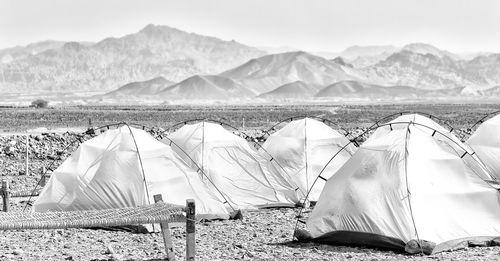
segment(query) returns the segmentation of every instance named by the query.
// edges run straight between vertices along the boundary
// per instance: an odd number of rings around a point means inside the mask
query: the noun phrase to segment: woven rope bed
[[[78,211],[54,212],[36,213],[38,212],[6,212],[0,213],[0,230],[35,229],[53,229],[76,228],[117,226],[147,224],[166,222],[181,222],[186,220],[185,212],[185,207],[177,205],[168,204],[163,202],[149,205],[131,208],[113,209]]]
[[[35,190],[30,190],[14,191],[10,192],[10,197],[28,197],[39,196],[40,193],[42,189],[40,188]]]

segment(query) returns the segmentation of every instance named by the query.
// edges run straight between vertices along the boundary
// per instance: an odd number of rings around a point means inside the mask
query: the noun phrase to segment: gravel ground
[[[429,256],[411,256],[399,253],[369,249],[321,245],[313,243],[303,243],[291,242],[297,209],[266,209],[257,211],[243,211],[244,219],[198,223],[196,235],[197,260],[234,260],[238,259],[257,260],[434,260],[500,260],[500,247],[471,248]],[[146,234],[94,229],[66,229],[57,230],[0,231],[0,260],[156,260],[165,257],[162,238],[159,233]],[[23,170],[24,145],[22,136],[8,137],[0,137],[0,175],[11,182],[12,191],[17,191],[33,188],[40,176],[39,169],[55,159],[57,165],[73,151],[75,147],[63,152],[63,148],[71,142],[74,134],[35,136],[33,144],[30,148],[31,162],[30,172],[27,176]],[[184,259],[185,243],[183,224],[173,224],[172,234],[177,258]],[[13,198],[11,204],[11,211],[21,211],[27,198]],[[259,131],[248,133],[255,138],[262,134]],[[357,128],[354,132],[362,132]],[[80,137],[84,140],[90,137]]]
[[[474,248],[442,253],[432,256],[413,256],[387,251],[380,251],[372,249],[332,246],[309,243],[297,243],[291,241],[295,221],[296,209],[263,209],[265,210],[243,212],[244,220],[232,220],[197,223],[196,232],[196,254],[198,260],[363,260],[500,260],[500,247]],[[163,241],[160,233],[143,234],[95,229],[66,229],[57,230],[0,231],[0,260],[156,260],[164,257]],[[185,242],[184,231],[185,227],[181,224],[172,224],[172,232],[176,256],[180,260],[184,260]],[[18,199],[12,205],[14,211],[19,210],[22,206]]]

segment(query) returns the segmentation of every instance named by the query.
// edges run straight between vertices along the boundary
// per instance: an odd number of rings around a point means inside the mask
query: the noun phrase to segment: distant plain
[[[222,105],[203,106],[198,105],[134,106],[85,106],[51,107],[42,109],[23,107],[0,107],[0,132],[21,132],[43,128],[49,131],[55,129],[86,129],[89,125],[98,126],[122,122],[135,123],[150,127],[167,128],[173,124],[192,119],[214,119],[227,123],[241,130],[248,129],[260,129],[264,130],[281,121],[291,117],[302,116],[318,116],[329,120],[344,128],[361,128],[366,127],[382,117],[399,112],[423,112],[428,113],[447,121],[451,125],[457,128],[466,128],[475,123],[488,113],[500,110],[500,104],[437,104],[415,103],[413,104],[382,104],[348,105],[312,104],[290,105]]]

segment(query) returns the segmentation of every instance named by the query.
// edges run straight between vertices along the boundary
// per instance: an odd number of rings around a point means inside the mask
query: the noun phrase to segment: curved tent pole
[[[270,135],[272,131],[276,129],[276,127],[286,122],[302,119],[309,118],[317,120],[335,127],[335,129],[339,129],[346,133],[342,134],[347,137],[350,133],[349,131],[340,126],[336,123],[328,119],[322,117],[316,116],[302,115],[298,115],[300,116],[295,116],[284,119],[273,125],[269,128],[266,130],[264,130],[265,134]]]
[[[414,216],[411,203],[411,194],[408,181],[408,154],[409,156],[408,146],[410,130],[410,127],[411,123],[408,123],[408,125],[406,128],[405,138],[404,151],[404,165],[405,177],[405,181],[407,192],[406,198],[407,196],[409,210],[412,221],[414,227],[416,238],[422,254],[423,254],[423,249],[421,246],[421,242],[418,233]]]
[[[450,132],[454,131],[454,127],[446,120],[433,115],[425,112],[413,111],[402,111],[404,112],[400,112],[387,115],[375,121],[369,128],[380,125],[381,124],[386,123],[386,121],[397,116],[401,116],[405,115],[416,114],[427,117],[432,120],[432,119],[436,119],[440,121],[448,127]]]
[[[193,118],[195,119],[191,119],[179,122],[172,125],[167,128],[163,133],[164,135],[167,131],[175,129],[179,126],[194,122],[207,122],[216,123],[222,125],[227,126],[231,128],[239,131],[237,128],[225,122],[218,120],[207,118]]]
[[[214,187],[217,191],[222,197],[225,201],[231,208],[234,212],[236,210],[229,202],[225,196],[222,192],[215,184],[206,174],[203,169],[200,168],[200,167],[189,154],[185,151],[171,139],[165,136],[166,137],[160,137],[160,139],[163,139],[164,138],[168,140],[170,144],[168,145],[171,146],[173,145],[177,148],[186,156],[187,156],[192,163],[196,166],[201,173]]]
[[[121,125],[125,123],[123,122],[119,122],[121,123],[117,123],[105,125],[99,127],[91,128],[87,129],[85,132],[79,133],[78,134],[75,139],[63,148],[61,152],[65,152],[76,143],[82,144],[83,142],[79,136],[80,135],[94,135],[95,131],[106,128],[106,129],[110,129],[110,127],[120,126]],[[42,174],[40,178],[37,182],[30,195],[23,209],[24,212],[32,198],[35,194],[37,189],[40,185],[42,180],[46,177],[49,171],[53,171],[52,168],[55,164],[55,162],[60,159],[53,159],[45,170]],[[65,132],[68,133],[70,132]]]
[[[202,148],[201,155],[202,153],[201,162],[201,170],[203,171],[205,170],[204,165],[205,149],[205,121],[203,121],[202,124],[202,142],[201,144]]]
[[[336,157],[339,154],[346,149],[349,145],[354,143],[354,139],[353,141],[350,141],[337,151],[329,160],[322,169],[314,180],[306,194],[302,204],[300,205],[302,206],[299,211],[299,214],[297,215],[297,219],[294,231],[296,231],[298,226],[298,224],[301,220],[299,219],[302,217],[302,213],[306,205],[307,200],[309,196],[312,191],[312,189],[315,185],[317,183],[318,179],[323,179],[326,183],[327,179],[321,177],[321,175],[327,167]],[[295,237],[295,235],[292,236]]]
[[[470,127],[469,130],[471,130],[475,128],[477,126],[481,124],[487,120],[485,119],[487,119],[496,114],[500,113],[500,110],[496,111],[494,111],[489,113],[484,116]]]
[[[356,147],[358,145],[357,142],[358,139],[366,134],[370,131],[375,129],[382,124],[387,123],[387,121],[397,116],[400,116],[414,114],[418,114],[422,116],[424,116],[432,120],[432,119],[436,119],[445,124],[448,129],[450,133],[454,130],[454,127],[446,120],[425,112],[411,111],[402,111],[404,112],[400,112],[387,115],[377,120],[364,131],[360,134],[353,138],[352,140],[355,140]]]
[[[164,131],[163,131],[161,135],[165,135],[168,130],[172,130],[177,127],[183,125],[185,125],[192,122],[201,122],[199,121],[206,122],[216,123],[220,125],[228,127],[244,136],[243,138],[247,141],[251,141],[253,143],[261,150],[270,157],[269,161],[274,161],[283,172],[284,173],[288,175],[288,174],[284,168],[278,161],[274,160],[274,156],[270,154],[267,150],[262,147],[262,145],[255,141],[251,139],[251,137],[242,131],[241,131],[237,128],[227,123],[217,120],[206,118],[199,118],[195,119],[192,119],[177,123],[171,126]],[[192,158],[193,162],[195,161]]]
[[[307,144],[308,146],[307,139],[307,118],[305,118],[304,121],[304,147],[305,151],[304,155],[305,165],[306,185],[308,189],[309,186],[308,169],[308,149]]]
[[[187,156],[196,167],[200,170],[202,175],[212,184],[217,191],[234,212],[236,209],[229,202],[225,196],[209,177],[206,174],[203,169],[201,169],[193,159],[179,146],[169,138],[167,137],[163,137],[161,134],[157,136],[161,139],[165,138],[166,139],[170,142],[169,146],[175,145],[181,152]],[[131,123],[130,125],[138,127],[142,127],[142,130],[148,131],[152,131],[154,129],[143,125]],[[158,139],[159,138],[155,137],[154,138],[158,140]],[[162,134],[164,133],[163,131]]]
[[[148,203],[149,204],[151,204],[150,200],[148,187],[147,184],[146,177],[143,164],[142,158],[134,135],[131,128],[130,127],[127,123],[124,123],[124,127],[125,125],[128,129],[134,142],[137,152],[137,154],[141,168],[141,171],[143,176],[143,180],[146,191],[146,195]]]
[[[120,123],[115,123],[87,129],[86,131],[78,134],[95,135],[98,130],[106,129],[108,130],[112,127],[118,127],[124,125],[142,128],[144,130],[149,132],[153,130],[153,128],[148,127],[144,125],[134,123],[118,122]],[[48,169],[47,167],[44,173],[43,171],[41,178],[38,181],[35,187],[32,191],[28,200],[23,209],[25,211],[29,202],[30,202],[36,191],[36,190],[40,185],[42,179],[47,175],[49,170],[53,170],[51,168],[55,163],[57,159],[55,159],[50,162]],[[202,171],[202,175],[206,177],[215,188],[221,195],[224,200],[228,203],[232,210],[236,210],[229,202],[224,195],[215,185],[209,177]],[[61,151],[65,152],[73,145],[77,142],[81,144],[84,142],[78,136]],[[169,138],[165,137],[173,144],[177,146],[183,153],[187,155],[192,162],[198,167],[200,167],[196,163],[185,151],[172,141]],[[158,140],[155,136],[154,138]],[[134,141],[135,143],[135,138]]]
[[[329,160],[322,169],[312,184],[304,199],[302,206],[299,211],[294,231],[297,229],[299,222],[305,222],[300,220],[308,198],[312,190],[318,179],[322,179],[326,182],[327,180],[321,177],[321,174],[325,171],[327,167],[336,156],[350,144],[357,144],[355,140],[359,137],[365,134],[370,131],[383,127],[389,126],[392,132],[392,125],[397,125],[406,124],[424,127],[428,129],[433,131],[432,137],[438,134],[444,137],[456,145],[465,152],[461,155],[456,152],[458,156],[462,158],[467,155],[473,156],[475,153],[472,148],[465,148],[463,146],[441,132],[433,128],[426,125],[415,122],[409,121],[403,121],[401,122],[396,122],[380,124],[370,128],[365,131],[354,138],[348,143],[344,146],[335,154]],[[482,168],[485,165],[481,161],[473,157],[473,160],[480,164]],[[488,186],[496,190],[492,185],[485,181]],[[489,174],[489,172],[484,168],[481,169]],[[479,178],[484,181],[483,178],[478,175]],[[469,149],[470,149],[471,153],[469,153]],[[295,237],[295,235],[292,236]]]

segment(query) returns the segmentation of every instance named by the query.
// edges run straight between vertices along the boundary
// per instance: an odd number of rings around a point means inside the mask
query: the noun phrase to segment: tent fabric
[[[426,133],[432,137],[443,146],[445,146],[461,155],[467,154],[467,157],[464,157],[464,161],[468,162],[467,164],[472,167],[477,167],[482,169],[475,172],[484,180],[491,180],[493,179],[490,171],[484,171],[485,166],[480,158],[476,155],[475,150],[468,145],[464,143],[457,137],[453,134],[452,130],[447,129],[428,117],[418,114],[405,114],[387,123],[382,125],[374,131],[374,133],[369,137],[375,138],[386,134],[392,130],[402,129],[406,129],[409,123],[415,123],[414,128],[418,128],[420,132]],[[481,164],[477,164],[479,161]],[[474,163],[469,163],[471,161]]]
[[[471,156],[461,157],[450,144],[431,135],[421,126],[414,124],[408,124],[403,128],[395,128],[391,131],[370,137],[345,164],[328,180],[320,197],[306,224],[313,238],[323,238],[326,234],[338,231],[360,232],[398,239],[406,243],[411,240],[427,240],[437,244],[435,251],[445,251],[446,242],[465,238],[500,235],[500,193],[480,177],[485,175],[477,172],[487,171],[475,160],[464,161]]]
[[[492,176],[492,179],[500,180],[500,114],[486,121],[480,125],[477,129],[470,137],[467,142],[472,148],[478,156],[488,169]]]
[[[199,171],[203,180],[208,186],[217,187],[231,204],[242,209],[253,209],[261,207],[284,206],[294,206],[298,201],[296,186],[289,181],[270,158],[265,158],[249,145],[246,140],[230,132],[219,124],[208,122],[201,122],[193,124],[187,124],[177,130],[168,137],[177,145],[172,147],[180,157],[184,158],[186,162],[191,162],[191,166],[195,171]]]
[[[309,118],[292,121],[276,132],[269,136],[262,146],[285,170],[290,175],[290,179],[297,184],[303,199],[309,191],[308,201],[317,201],[322,190],[326,180],[332,175],[349,159],[356,149],[346,137],[322,122]],[[325,166],[327,167],[320,176],[325,179],[319,179],[313,187],[314,182]],[[332,158],[332,162],[328,163]]]
[[[154,203],[153,196],[161,193],[164,202],[181,205],[185,204],[186,199],[195,199],[199,217],[208,219],[217,218],[225,219],[229,218],[229,210],[200,179],[197,173],[193,171],[174,153],[170,147],[155,139],[144,131],[127,126],[123,126],[117,129],[110,130],[81,144],[79,148],[56,169],[34,204],[33,210],[37,212],[56,211],[89,210],[132,207]]]
[[[396,251],[401,251],[405,246],[405,242],[399,239],[375,234],[362,232],[344,231],[333,231],[322,235],[312,240],[317,243],[333,245],[344,245],[360,247],[365,247]]]

